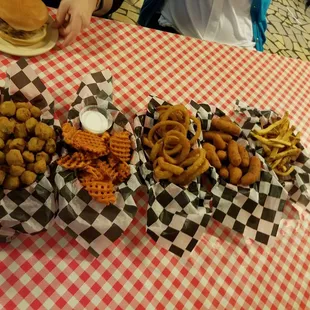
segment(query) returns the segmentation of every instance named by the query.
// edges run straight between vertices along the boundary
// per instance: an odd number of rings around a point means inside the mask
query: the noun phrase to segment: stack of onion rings
[[[190,184],[196,178],[207,171],[210,165],[206,157],[206,151],[203,149],[191,149],[196,142],[201,134],[201,124],[200,120],[190,115],[188,110],[182,105],[170,106],[165,105],[157,107],[156,111],[159,115],[159,121],[152,127],[147,136],[143,136],[143,144],[150,149],[149,158],[153,165],[154,175],[157,180],[167,179],[173,183],[183,186]],[[191,124],[196,125],[196,131],[193,137],[189,140],[187,136],[188,131]]]

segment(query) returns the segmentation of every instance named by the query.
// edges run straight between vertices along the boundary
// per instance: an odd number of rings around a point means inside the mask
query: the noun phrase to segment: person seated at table
[[[141,10],[138,22],[141,26],[185,35],[205,40],[252,49],[256,48],[258,51],[262,51],[265,40],[265,32],[267,27],[266,16],[267,10],[270,4],[271,0],[145,0]]]
[[[50,7],[58,8],[56,19],[55,27],[59,28],[60,34],[65,38],[63,46],[67,46],[71,44],[76,38],[79,34],[89,26],[92,15],[96,16],[105,17],[117,10],[121,5],[124,0],[42,0],[46,5]]]

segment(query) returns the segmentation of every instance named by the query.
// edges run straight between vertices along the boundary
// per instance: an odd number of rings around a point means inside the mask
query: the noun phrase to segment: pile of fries
[[[301,133],[299,131],[295,136],[294,132],[296,128],[290,125],[289,114],[286,112],[283,118],[279,120],[277,120],[269,126],[260,130],[255,130],[251,132],[252,137],[258,140],[264,150],[264,156],[266,161],[275,172],[279,176],[289,176],[294,170],[293,164],[299,156],[301,151],[297,145],[300,141],[301,137]]]

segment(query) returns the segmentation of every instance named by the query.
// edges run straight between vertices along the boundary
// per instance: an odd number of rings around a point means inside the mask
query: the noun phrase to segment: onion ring
[[[183,147],[182,144],[178,144],[180,145],[177,145],[172,149],[165,150],[167,155],[171,156],[176,154],[180,152],[181,151]]]
[[[174,105],[176,106],[171,106],[164,114],[161,119],[163,121],[169,120],[169,117],[174,113],[179,111],[183,114],[184,120],[184,122],[180,122],[179,119],[179,117],[175,116],[175,119],[177,119],[177,121],[183,125],[187,132],[190,123],[190,119],[188,111],[183,105]]]
[[[199,158],[200,154],[200,149],[196,149],[192,151],[191,151],[188,156],[187,159],[185,159],[182,163],[181,162],[179,166],[185,168],[183,167],[188,167],[190,166]]]
[[[173,173],[169,171],[165,171],[161,170],[161,169],[158,165],[154,170],[154,174],[155,176],[158,180],[163,179],[168,179],[172,177]]]
[[[191,138],[190,143],[190,145],[193,145],[198,139],[201,133],[202,128],[201,127],[201,122],[198,118],[190,116],[192,117],[190,117],[196,125],[197,127],[195,135]]]
[[[184,134],[174,130],[172,130],[167,133],[164,139],[164,145],[163,154],[166,162],[177,165],[178,164],[185,160],[188,155],[190,151],[190,145],[189,141]],[[165,147],[166,142],[167,138],[171,135],[177,136],[180,140],[180,144],[182,145],[181,153],[175,158],[172,158],[171,156],[167,154]]]
[[[184,169],[178,166],[165,162],[163,157],[159,157],[161,158],[158,158],[158,163],[162,170],[171,172],[175,175],[179,175],[183,173]]]
[[[152,147],[154,146],[154,142],[153,137],[157,129],[162,127],[165,126],[170,125],[174,125],[180,129],[180,132],[184,134],[185,135],[187,131],[186,131],[185,127],[181,124],[175,121],[161,121],[163,122],[159,122],[154,126],[152,127],[148,134],[148,137],[147,137],[150,142],[151,144],[152,142]],[[175,132],[177,132],[176,130]]]
[[[152,148],[152,145],[150,141],[147,137],[147,136],[144,135],[142,138],[142,140],[143,144],[149,147],[150,148]]]
[[[150,157],[150,161],[154,161],[161,150],[163,146],[163,140],[161,139],[157,141],[154,145],[151,151]]]
[[[169,136],[167,139],[166,143],[166,147],[167,145],[171,146],[170,145],[174,146],[179,143],[179,138],[175,136]]]

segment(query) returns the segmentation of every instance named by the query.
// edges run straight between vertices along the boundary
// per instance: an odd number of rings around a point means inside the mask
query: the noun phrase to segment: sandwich
[[[46,5],[40,0],[0,0],[0,37],[10,43],[17,46],[27,46],[35,44],[41,41],[46,37],[47,31],[48,11]]]

